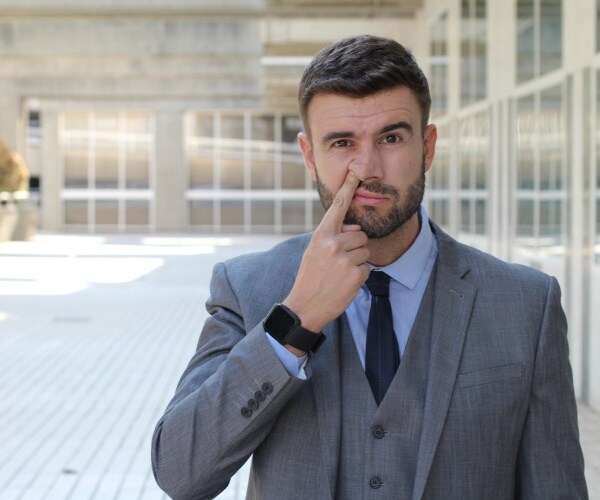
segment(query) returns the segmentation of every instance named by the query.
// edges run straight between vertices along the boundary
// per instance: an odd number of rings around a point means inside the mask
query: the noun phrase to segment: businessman
[[[215,266],[207,308],[210,314],[201,333],[198,347],[153,435],[152,466],[159,485],[174,499],[213,498],[226,487],[232,475],[253,455],[247,498],[264,500],[299,499],[587,499],[567,341],[567,328],[556,280],[535,270],[503,262],[451,239],[429,218],[422,204],[426,172],[432,167],[437,136],[436,126],[429,123],[430,95],[427,80],[410,53],[395,41],[369,36],[346,38],[322,50],[307,67],[300,83],[298,102],[304,130],[298,138],[305,164],[327,212],[312,234],[291,238],[268,251],[237,258]]]

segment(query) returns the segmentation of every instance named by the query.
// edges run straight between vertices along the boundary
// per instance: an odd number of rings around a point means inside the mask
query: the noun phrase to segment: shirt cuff
[[[290,375],[302,380],[306,380],[307,377],[304,369],[309,355],[298,357],[288,350],[276,340],[267,332],[265,332],[270,343],[274,350],[276,355]]]

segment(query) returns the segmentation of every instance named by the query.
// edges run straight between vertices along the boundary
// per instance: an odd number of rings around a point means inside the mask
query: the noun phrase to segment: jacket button
[[[258,409],[259,404],[258,403],[255,399],[249,399],[247,403],[247,405],[250,410],[254,410]]]
[[[381,479],[375,476],[374,476],[370,478],[369,483],[370,487],[373,489],[378,489],[382,486],[382,482]]]
[[[270,382],[266,382],[262,384],[262,391],[266,394],[268,395],[272,393],[273,391],[273,386]]]
[[[243,407],[241,410],[241,415],[245,418],[250,418],[252,414],[253,413],[251,409],[247,407]]]
[[[256,391],[254,395],[254,397],[258,402],[262,402],[264,401],[266,397],[264,392],[262,391]]]
[[[385,431],[382,426],[376,425],[372,428],[372,434],[375,439],[381,439],[383,438],[385,434]]]

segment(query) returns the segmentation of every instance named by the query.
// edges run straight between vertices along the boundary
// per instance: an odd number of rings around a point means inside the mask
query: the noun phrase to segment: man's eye
[[[387,144],[391,144],[398,143],[402,142],[402,137],[398,135],[388,135],[384,137],[383,142]]]
[[[333,145],[335,148],[340,148],[347,147],[348,145],[348,141],[343,139],[342,139],[334,142]]]

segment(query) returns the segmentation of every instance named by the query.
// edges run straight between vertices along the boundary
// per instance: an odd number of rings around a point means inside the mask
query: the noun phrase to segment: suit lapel
[[[327,339],[322,345],[319,351],[312,359],[312,384],[320,437],[322,455],[328,479],[331,498],[334,498],[337,480],[340,449],[341,402],[340,381],[340,354],[339,343],[340,331],[347,322],[345,315],[328,325],[324,330]]]
[[[438,264],[435,280],[432,334],[428,379],[420,446],[417,459],[413,500],[418,500],[422,498],[433,460],[445,421],[458,372],[467,329],[477,289],[463,278],[469,271],[469,264],[464,259],[455,242],[443,233],[440,229],[432,225],[438,239],[439,249]]]

